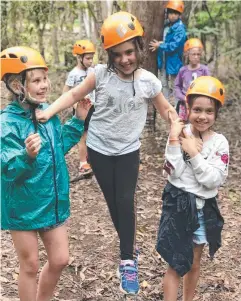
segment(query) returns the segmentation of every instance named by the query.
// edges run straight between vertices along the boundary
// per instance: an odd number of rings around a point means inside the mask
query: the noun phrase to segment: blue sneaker
[[[117,275],[121,276],[120,277],[120,290],[125,294],[130,295],[134,295],[138,294],[139,290],[138,271],[138,270],[134,261],[133,265],[129,264],[124,265],[120,265],[117,271]]]
[[[138,262],[140,253],[140,249],[136,247],[134,256],[134,260],[133,261],[136,268],[138,271]],[[121,270],[120,272],[121,268],[125,265],[122,265],[120,264],[117,269],[116,274],[118,279],[119,278],[120,280],[120,276]]]

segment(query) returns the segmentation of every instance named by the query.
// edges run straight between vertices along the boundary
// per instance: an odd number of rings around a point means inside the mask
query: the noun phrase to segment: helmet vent
[[[26,63],[28,60],[27,56],[21,56],[20,59],[22,63]]]
[[[101,35],[101,40],[103,44],[104,42],[104,37],[105,36]]]
[[[135,19],[132,15],[131,19],[133,23],[135,20]]]
[[[220,95],[222,96],[224,93],[223,89],[221,87],[220,89]]]
[[[9,54],[9,57],[12,58],[17,58],[17,55],[13,54]]]
[[[6,58],[6,55],[2,55],[4,56],[1,56],[1,58]]]
[[[135,30],[135,27],[133,23],[129,23],[128,26],[131,30]]]

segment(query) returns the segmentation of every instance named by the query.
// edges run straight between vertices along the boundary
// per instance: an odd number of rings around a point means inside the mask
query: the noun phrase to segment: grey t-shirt
[[[138,78],[134,80],[135,97],[133,94],[133,81],[119,78],[116,73],[107,71],[107,65],[99,65],[95,67],[96,86],[95,93],[95,111],[92,115],[88,131],[87,140],[87,146],[96,151],[106,155],[120,155],[129,153],[139,149],[140,145],[139,137],[144,127],[146,120],[148,105],[148,101],[156,96],[161,92],[162,88],[161,82],[151,73],[141,68]]]
[[[66,81],[65,84],[66,85],[72,88],[76,86],[82,82],[87,76],[89,73],[94,72],[94,68],[90,67],[86,70],[87,71],[81,69],[77,67],[74,67],[69,73]],[[90,98],[92,105],[95,101],[95,94],[93,90],[88,96]]]

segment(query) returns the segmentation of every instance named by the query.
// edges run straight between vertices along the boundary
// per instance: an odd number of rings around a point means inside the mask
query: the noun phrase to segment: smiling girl
[[[40,53],[28,47],[12,47],[1,52],[1,77],[11,94],[11,102],[1,113],[1,229],[10,231],[20,265],[18,284],[19,296],[21,301],[49,301],[63,269],[68,263],[69,255],[67,229],[65,223],[70,214],[69,193],[68,172],[64,156],[79,140],[83,132],[85,118],[88,112],[84,101],[76,107],[76,116],[61,128],[60,120],[55,116],[45,124],[38,124],[34,118],[34,111],[36,107],[40,110],[47,107],[46,100],[50,85],[47,74],[48,69],[45,62]],[[38,233],[43,243],[47,254],[47,261],[40,274],[37,286],[37,274],[39,269],[38,246]]]
[[[199,276],[202,252],[205,244],[209,244],[209,251],[211,258],[221,245],[221,233],[224,222],[217,205],[217,195],[219,187],[223,184],[228,174],[229,152],[229,144],[224,136],[213,131],[212,127],[217,117],[219,109],[224,103],[224,88],[221,82],[215,78],[208,76],[203,76],[194,80],[187,92],[188,118],[190,124],[185,126],[181,119],[171,120],[171,128],[165,154],[166,160],[164,167],[165,171],[169,174],[168,181],[163,193],[163,204],[157,244],[157,250],[169,265],[168,269],[164,278],[164,301],[176,301],[180,277],[183,276],[183,301],[192,301]]]
[[[186,93],[192,81],[196,79],[197,77],[210,75],[209,69],[206,65],[200,64],[201,58],[203,54],[203,44],[199,39],[195,38],[190,38],[192,39],[187,40],[184,46],[184,55],[188,62],[188,64],[180,69],[177,76],[175,80],[175,88],[174,90],[177,103],[176,109],[180,118],[185,121],[187,120],[187,113],[185,101]]]
[[[143,45],[142,37],[143,30],[136,17],[126,12],[118,12],[107,18],[102,26],[101,35],[104,48],[108,55],[108,65],[97,65],[94,74],[90,74],[81,84],[59,98],[46,110],[37,116],[40,120],[45,121],[58,112],[74,104],[79,99],[83,99],[87,94],[96,88],[95,110],[90,122],[87,139],[88,152],[91,165],[97,180],[101,188],[107,203],[111,217],[120,240],[120,251],[121,261],[118,268],[118,274],[121,280],[120,288],[122,292],[129,294],[137,294],[139,290],[137,260],[135,256],[136,210],[134,199],[138,176],[139,162],[140,135],[144,127],[147,114],[148,104],[151,100],[164,120],[168,120],[168,111],[175,119],[177,115],[175,110],[163,96],[161,82],[151,73],[141,68]]]

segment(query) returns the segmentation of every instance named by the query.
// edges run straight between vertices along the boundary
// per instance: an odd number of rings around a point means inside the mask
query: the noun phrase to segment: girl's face
[[[88,68],[92,66],[94,54],[92,53],[88,53],[83,55],[83,63],[86,68]],[[79,56],[78,59],[79,63],[80,62],[82,61],[82,56]],[[81,64],[80,64],[81,66],[83,65]]]
[[[112,48],[111,50],[114,58],[114,67],[117,69],[118,75],[125,78],[130,76],[137,68],[136,48],[133,42],[132,41],[128,41],[113,47]]]
[[[189,108],[189,120],[190,122],[196,130],[202,133],[206,131],[214,124],[215,120],[215,103],[209,98],[205,96],[200,96],[195,99],[191,108]]]
[[[193,48],[191,49],[190,49],[188,54],[189,64],[192,66],[197,66],[200,62],[201,57],[202,53],[202,49],[200,48]]]
[[[83,62],[87,69],[88,68],[92,66],[94,54],[85,54],[84,57]]]
[[[179,13],[174,11],[169,11],[171,12],[168,12],[167,16],[170,22],[171,23],[175,23],[179,18],[180,14]]]
[[[49,89],[49,82],[46,71],[41,69],[34,69],[36,70],[31,70],[27,72],[26,81],[26,91],[37,103],[41,103],[46,102],[47,93]]]

